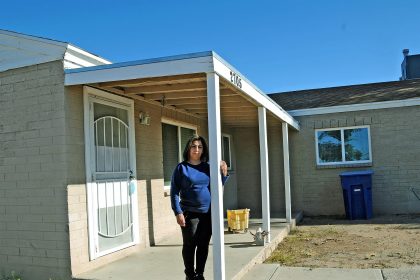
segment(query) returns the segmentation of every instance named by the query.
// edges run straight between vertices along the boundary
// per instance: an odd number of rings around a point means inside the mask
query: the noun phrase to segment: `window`
[[[164,186],[170,186],[171,179],[173,171],[177,164],[183,160],[182,156],[184,148],[186,144],[190,137],[196,134],[196,130],[192,128],[185,127],[174,124],[162,123],[162,130],[163,160],[164,182]]]
[[[231,156],[231,136],[226,134],[223,134],[222,137],[222,160],[224,160],[226,162],[228,170],[230,170],[232,169]]]
[[[316,142],[317,164],[320,165],[343,164],[364,163],[368,163],[372,162],[370,143],[370,132],[368,126],[361,126],[359,127],[351,127],[336,129],[330,129],[316,130]]]

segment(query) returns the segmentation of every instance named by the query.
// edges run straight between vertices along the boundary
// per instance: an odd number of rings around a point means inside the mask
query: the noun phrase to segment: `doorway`
[[[87,185],[88,203],[90,255],[92,259],[120,250],[138,243],[138,214],[136,177],[134,132],[133,101],[91,88],[86,87],[85,96],[85,128]]]

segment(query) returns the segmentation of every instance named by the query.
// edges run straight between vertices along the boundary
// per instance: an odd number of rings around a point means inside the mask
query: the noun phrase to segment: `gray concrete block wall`
[[[337,116],[311,117],[296,118],[300,121],[301,126],[301,130],[290,134],[291,185],[292,197],[292,208],[298,210],[303,210],[306,215],[344,215],[344,207],[341,190],[340,179],[338,174],[350,169],[344,167],[330,168],[317,168],[316,163],[315,129],[348,126],[355,126],[354,118],[357,114],[352,117],[338,114]]]
[[[89,262],[89,251],[86,249],[89,245],[88,232],[88,219],[86,197],[86,186],[84,183],[79,185],[69,185],[67,190],[68,198],[68,215],[69,227],[70,245],[70,249],[72,268],[72,274],[77,274],[85,271],[85,264]]]
[[[344,215],[345,211],[339,175],[341,172],[370,169],[374,171],[372,192],[373,198],[373,209],[374,215],[408,213],[420,212],[420,203],[408,189],[413,186],[420,186],[420,144],[418,140],[420,135],[420,125],[417,121],[420,113],[418,105],[411,107],[405,107],[324,115],[308,116],[296,118],[301,122],[301,131],[291,134],[290,140],[291,150],[292,196],[294,209],[302,210],[309,215]],[[370,125],[372,156],[373,161],[371,166],[365,166],[322,168],[316,167],[315,142],[315,128],[327,128],[352,126]]]
[[[258,127],[251,127],[249,128],[237,128],[233,129],[234,140],[234,144],[237,152],[236,157],[237,166],[236,167],[238,196],[238,208],[250,208],[250,217],[261,217],[261,190],[259,148]]]
[[[66,152],[64,156],[56,155],[59,159],[67,162],[69,168],[67,170],[67,201],[69,232],[70,245],[68,249],[71,255],[71,274],[75,275],[101,266],[126,256],[138,250],[143,247],[147,246],[147,241],[142,234],[141,244],[102,257],[91,261],[89,255],[89,245],[88,224],[87,205],[85,160],[84,117],[83,92],[82,86],[65,87],[65,112],[66,114],[65,135],[64,139],[59,139],[65,142]],[[138,192],[139,205],[143,203],[142,197],[146,195]],[[138,182],[138,186],[141,186],[141,182]]]
[[[223,191],[223,205],[224,217],[228,216],[227,215],[227,209],[238,209],[238,199],[237,194],[238,196],[237,181],[237,170],[236,151],[235,140],[233,135],[234,129],[230,127],[222,126],[222,132],[230,136],[231,142],[231,168],[232,169],[228,170],[229,176],[229,180],[225,183]],[[222,160],[226,160],[223,157]]]
[[[15,270],[26,278],[35,279],[48,279],[48,277],[59,277],[68,280],[70,269],[67,224],[66,197],[67,163],[60,158],[65,156],[65,145],[63,139],[65,135],[64,75],[62,61],[57,61],[6,71],[0,73],[0,227],[0,270],[5,271]]]
[[[269,159],[269,163],[270,197],[270,203],[271,213],[272,217],[285,217],[285,200],[284,177],[283,147],[282,132],[282,128],[280,122],[279,124],[268,127],[268,139]]]
[[[133,246],[101,257],[91,261],[89,257],[89,252],[88,245],[89,247],[88,224],[87,214],[86,191],[86,187],[85,183],[80,185],[68,185],[68,203],[69,237],[70,235],[71,272],[73,276],[102,266],[125,257],[138,251],[143,245]],[[138,184],[140,191],[142,188],[142,183],[141,180]],[[139,201],[141,201],[140,197],[143,195],[138,191]],[[145,244],[144,236],[140,243]],[[139,231],[142,225],[139,225]]]
[[[165,197],[163,179],[163,158],[162,135],[161,121],[163,110],[158,106],[146,102],[136,101],[135,104],[136,145],[137,167],[137,178],[145,181],[144,188],[145,200],[146,204],[142,207],[144,210],[142,215],[145,222],[143,224],[148,235],[148,244],[153,245],[161,239],[174,233],[176,229],[174,223],[173,214],[170,210],[170,202],[169,197]],[[137,117],[140,112],[148,113],[151,118],[151,125],[144,125],[140,124]],[[169,226],[165,231],[165,222]],[[166,205],[166,207],[161,207],[161,205]]]
[[[83,184],[86,182],[85,167],[85,150],[84,127],[84,114],[83,95],[82,86],[65,87],[65,115],[66,119],[65,126],[65,135],[57,140],[66,146],[66,152],[64,156],[56,155],[57,157],[66,162],[69,167],[67,170],[67,180],[68,184]]]
[[[76,165],[74,169],[68,168],[68,204],[69,218],[72,273],[77,274],[104,265],[157,242],[179,231],[177,224],[171,209],[169,197],[165,195],[163,183],[163,167],[161,118],[164,117],[198,126],[198,133],[207,134],[207,125],[203,120],[199,120],[190,116],[135,99],[134,113],[138,194],[140,244],[97,259],[93,261],[89,261],[88,234],[86,208],[82,205],[86,198],[86,194],[80,188],[85,187],[84,139],[83,124],[83,88],[79,86],[65,88],[66,112],[66,126],[65,135],[66,155],[60,158],[69,162],[69,166]],[[140,111],[149,113],[152,122],[149,126],[139,124],[138,117]]]
[[[146,181],[147,220],[149,238],[152,245],[167,237],[179,232],[179,227],[176,222],[170,203],[169,190],[164,191],[163,172],[163,159],[162,132],[161,119],[165,118],[184,123],[197,126],[197,133],[207,136],[207,126],[206,121],[198,119],[189,115],[178,112],[152,104],[136,100],[135,103],[135,116],[138,116],[140,112],[147,112],[151,118],[151,123],[149,126],[140,124],[136,117],[136,138],[137,170],[138,178]]]
[[[322,115],[297,117],[301,124],[301,131],[289,130],[292,211],[302,210],[308,215],[344,215],[345,211],[339,174],[345,171],[349,171],[371,169],[375,172],[373,176],[373,208],[374,214],[420,213],[420,203],[409,189],[414,186],[420,189],[420,144],[418,140],[420,135],[420,125],[417,121],[420,114],[419,106]],[[355,126],[360,125],[370,125],[373,163],[367,165],[335,166],[331,168],[319,167],[316,164],[315,129]],[[258,127],[253,128],[238,128],[234,129],[235,146],[238,151],[237,156],[238,198],[238,208],[251,208],[251,216],[261,216],[261,202]],[[284,182],[282,136],[281,126],[270,126],[268,132],[270,179],[270,199],[272,215],[282,216],[285,206],[284,197]]]
[[[250,127],[248,128],[237,128],[233,129],[235,150],[240,151],[236,153],[238,200],[238,208],[251,208],[250,216],[257,218],[261,217],[262,210],[260,160],[259,134],[258,127]],[[285,217],[284,180],[283,153],[281,123],[277,125],[269,126],[267,131],[268,135],[267,141],[268,145],[269,171],[270,207],[272,217]]]

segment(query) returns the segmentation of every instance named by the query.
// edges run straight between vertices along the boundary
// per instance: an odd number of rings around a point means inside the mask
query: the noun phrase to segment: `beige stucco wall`
[[[69,240],[67,230],[67,198],[66,193],[68,164],[65,140],[65,122],[64,75],[62,62],[58,61],[6,71],[0,73],[0,270],[9,273],[12,269],[22,275],[24,279],[69,279],[70,266]]]

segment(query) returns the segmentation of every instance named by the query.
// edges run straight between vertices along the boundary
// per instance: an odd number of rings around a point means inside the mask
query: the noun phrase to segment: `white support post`
[[[267,242],[271,242],[270,225],[270,208],[269,185],[269,176],[268,155],[267,132],[266,107],[258,107],[259,133],[260,152],[261,178],[262,207],[263,229],[269,233],[267,237]]]
[[[288,124],[284,122],[282,124],[283,149],[284,169],[285,191],[286,216],[286,220],[289,224],[290,223],[292,218],[291,209],[291,202],[290,181],[290,173],[289,154],[289,150],[288,129]]]
[[[210,175],[211,179],[210,183],[211,193],[212,236],[213,240],[213,279],[225,280],[225,262],[224,239],[223,201],[222,183],[220,173],[221,149],[221,133],[220,100],[219,77],[216,73],[207,73],[207,96],[209,140]]]

